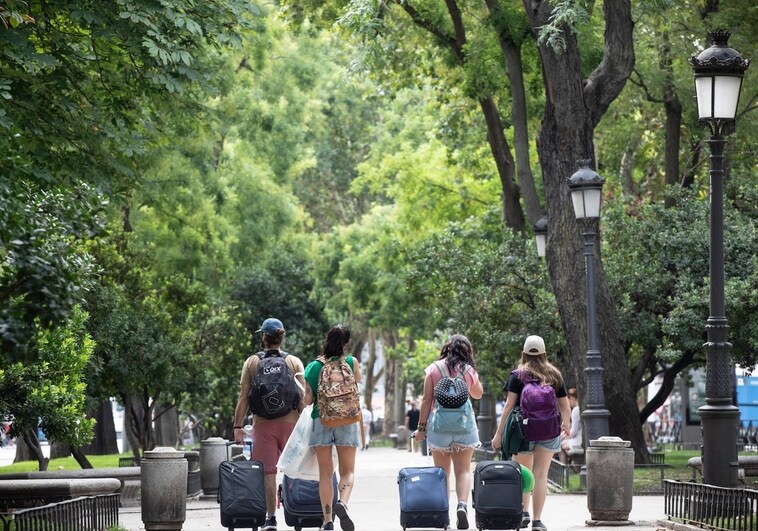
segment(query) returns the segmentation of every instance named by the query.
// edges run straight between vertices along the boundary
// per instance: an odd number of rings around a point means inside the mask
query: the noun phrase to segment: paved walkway
[[[398,469],[407,466],[431,466],[431,458],[392,448],[372,448],[368,451],[358,452],[356,467],[356,484],[349,504],[351,516],[356,525],[356,531],[383,531],[400,530],[398,491],[396,480]],[[635,525],[620,527],[588,527],[584,524],[589,517],[585,495],[549,494],[542,520],[550,531],[571,531],[592,529],[603,530],[654,531],[666,529],[659,521],[665,520],[663,496],[639,496],[634,498],[630,519]],[[221,530],[218,505],[215,501],[190,501],[187,505],[186,518],[183,531]],[[144,530],[139,507],[120,509],[120,524],[130,531]],[[282,508],[276,513],[280,531],[289,529],[284,523]],[[452,490],[451,509],[451,526],[455,529],[455,498]],[[470,521],[473,530],[473,510],[469,509]]]

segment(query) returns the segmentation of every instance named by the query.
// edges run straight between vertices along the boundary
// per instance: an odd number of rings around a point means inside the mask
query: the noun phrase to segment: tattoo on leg
[[[351,484],[350,483],[346,483],[339,486],[339,491],[341,492],[345,490],[347,488],[351,486]]]
[[[324,512],[326,515],[330,515],[331,513],[331,506],[328,504],[324,506]]]

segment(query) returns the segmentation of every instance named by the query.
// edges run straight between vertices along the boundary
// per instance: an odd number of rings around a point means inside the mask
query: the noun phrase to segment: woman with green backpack
[[[547,493],[547,476],[551,460],[560,447],[561,435],[568,436],[570,425],[570,409],[566,389],[562,375],[556,367],[548,361],[544,340],[539,336],[533,335],[526,338],[518,368],[512,372],[504,387],[506,402],[492,444],[493,448],[498,449],[503,445],[503,434],[512,411],[520,412],[524,438],[528,441],[527,449],[520,449],[512,459],[531,470],[534,476],[534,493],[524,493],[523,499],[524,509],[521,528],[526,528],[530,522],[532,531],[548,531],[541,519]],[[528,511],[531,501],[533,521]],[[514,451],[510,448],[509,453]]]
[[[470,399],[480,399],[484,391],[475,367],[474,350],[469,340],[463,335],[457,334],[450,337],[443,346],[439,358],[425,369],[424,389],[417,431],[413,435],[418,442],[426,440],[435,465],[444,469],[449,483],[452,469],[455,475],[456,492],[458,503],[456,512],[458,529],[469,528],[467,511],[468,497],[471,490],[471,461],[474,449],[481,445]]]

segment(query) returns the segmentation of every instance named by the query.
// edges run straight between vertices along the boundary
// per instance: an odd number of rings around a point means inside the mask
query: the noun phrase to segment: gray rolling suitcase
[[[220,517],[221,525],[231,531],[237,528],[250,528],[254,531],[265,523],[266,515],[266,504],[264,484],[264,468],[262,462],[251,460],[240,460],[238,461],[225,461],[219,464],[219,485],[217,500],[220,505]]]
[[[475,518],[476,528],[480,530],[488,529],[519,530],[521,522],[523,506],[522,501],[522,477],[520,465],[514,461],[482,461],[477,463],[474,473],[472,500],[475,511]]]

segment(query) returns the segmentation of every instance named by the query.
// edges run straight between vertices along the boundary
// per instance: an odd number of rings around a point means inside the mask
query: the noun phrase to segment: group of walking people
[[[319,386],[325,364],[338,360],[345,363],[353,373],[356,385],[362,379],[358,361],[346,352],[350,337],[350,329],[340,324],[328,330],[319,356],[306,366],[295,355],[288,355],[282,351],[285,332],[283,324],[278,319],[268,318],[259,329],[262,352],[248,357],[242,369],[240,391],[234,418],[234,440],[241,443],[243,435],[243,423],[249,412],[249,391],[258,369],[258,364],[269,355],[281,355],[303,391],[299,402],[283,416],[272,419],[253,413],[253,459],[261,461],[264,466],[267,513],[265,524],[260,529],[266,531],[276,531],[277,486],[276,482],[277,462],[298,419],[300,412],[308,405],[313,404],[312,413],[313,424],[308,443],[315,451],[319,468],[319,494],[323,515],[322,530],[333,530],[336,515],[343,531],[354,531],[355,527],[347,508],[354,485],[356,450],[362,446],[360,405],[356,422],[335,426],[330,422],[325,423],[319,412]],[[411,435],[419,443],[425,441],[435,466],[442,468],[449,482],[455,477],[456,511],[456,525],[458,529],[469,529],[468,500],[471,489],[471,463],[474,450],[481,445],[475,423],[462,434],[435,428],[434,415],[441,406],[436,392],[442,378],[460,380],[465,384],[466,397],[480,399],[484,391],[476,367],[474,347],[464,335],[454,334],[442,346],[438,359],[426,368],[421,405],[418,411],[418,423]],[[541,520],[547,493],[547,475],[551,459],[561,448],[561,440],[572,434],[572,424],[578,421],[572,417],[566,386],[560,371],[548,360],[544,340],[538,336],[529,336],[525,341],[519,365],[511,374],[503,388],[505,406],[491,444],[496,449],[501,447],[506,418],[520,403],[521,394],[527,382],[553,389],[561,431],[545,439],[529,442],[528,448],[512,458],[531,471],[534,477],[534,490],[523,494],[522,529],[531,526],[532,531],[547,531]],[[334,495],[332,477],[334,471],[333,446],[337,456],[338,485],[337,500],[333,505]]]

